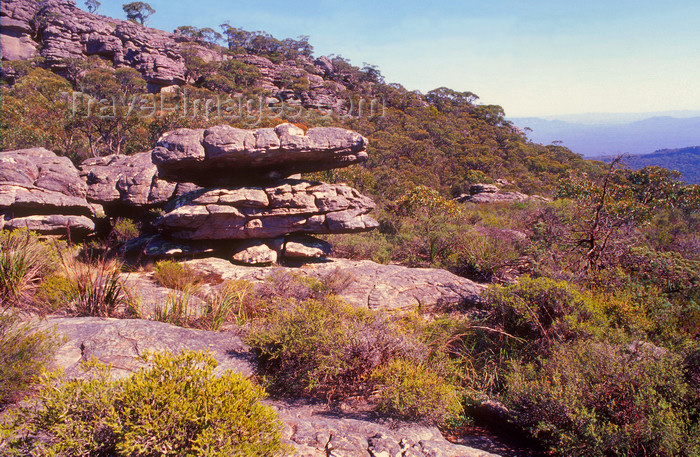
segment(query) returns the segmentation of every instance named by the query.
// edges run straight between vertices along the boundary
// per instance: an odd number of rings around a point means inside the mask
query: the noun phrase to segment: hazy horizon
[[[181,25],[217,28],[224,21],[248,30],[263,30],[279,38],[308,35],[317,55],[340,54],[359,66],[367,62],[378,66],[388,82],[398,83],[410,90],[428,91],[441,86],[476,93],[483,103],[502,105],[508,117],[535,117],[568,115],[574,113],[632,113],[683,110],[700,110],[700,87],[694,75],[700,74],[700,59],[696,56],[700,43],[700,30],[694,21],[700,14],[700,2],[681,0],[669,4],[648,0],[591,1],[578,3],[553,0],[443,1],[432,4],[408,0],[337,2],[326,0],[308,0],[293,3],[271,0],[256,3],[209,0],[173,4],[165,0],[150,0],[156,11],[148,26],[170,31]],[[99,13],[123,19],[122,1],[103,0]],[[84,8],[84,1],[77,0],[77,5]]]

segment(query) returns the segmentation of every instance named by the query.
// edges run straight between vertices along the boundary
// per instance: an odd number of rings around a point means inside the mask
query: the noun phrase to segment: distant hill
[[[647,166],[660,166],[671,170],[675,170],[682,173],[685,181],[690,184],[700,184],[700,146],[694,146],[676,149],[662,149],[650,154],[636,155],[632,155],[623,159],[625,163],[632,168],[637,169],[643,168]],[[608,162],[612,160],[613,156],[605,156],[597,159]]]
[[[682,148],[690,144],[700,144],[700,116],[684,117],[678,112],[678,117],[668,116],[658,116],[630,122],[620,122],[624,117],[587,117],[537,118],[515,118],[510,120],[521,129],[528,127],[533,130],[527,134],[535,142],[546,144],[558,141],[573,151],[587,157],[613,155],[621,153],[646,154],[667,148]],[[596,119],[600,119],[599,123],[591,125]],[[577,121],[567,121],[571,119],[577,119]]]

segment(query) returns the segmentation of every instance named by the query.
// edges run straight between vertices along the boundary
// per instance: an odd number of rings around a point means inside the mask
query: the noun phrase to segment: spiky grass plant
[[[64,256],[63,263],[66,276],[70,282],[72,290],[72,298],[69,308],[71,313],[80,316],[116,316],[118,312],[128,309],[130,305],[130,298],[123,285],[120,276],[122,264],[115,260],[108,260],[103,257],[85,262],[80,261],[74,258]]]
[[[47,256],[47,249],[32,232],[25,230],[18,230],[14,231],[0,231],[0,308],[6,308],[10,306],[16,306],[25,307],[29,304],[33,289],[37,287],[40,279],[46,270],[51,260],[51,256]]]

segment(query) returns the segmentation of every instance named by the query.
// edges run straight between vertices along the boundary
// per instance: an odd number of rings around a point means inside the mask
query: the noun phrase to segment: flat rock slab
[[[317,407],[309,406],[292,406],[279,403],[273,403],[284,423],[284,439],[297,450],[293,455],[308,457],[392,457],[396,456],[417,457],[498,457],[494,454],[465,446],[451,443],[444,438],[437,428],[408,424],[390,425],[372,420],[332,414]]]
[[[348,286],[338,294],[349,303],[355,306],[378,310],[405,312],[417,309],[423,312],[434,312],[447,311],[472,306],[479,303],[481,293],[485,290],[486,286],[458,276],[444,270],[423,268],[411,268],[395,265],[383,265],[368,260],[356,261],[341,259],[329,259],[325,262],[309,263],[299,267],[259,267],[235,265],[225,259],[209,258],[192,260],[184,262],[190,267],[199,272],[220,277],[224,280],[235,279],[243,279],[253,282],[261,282],[276,270],[281,269],[314,277],[321,278],[333,274],[346,275]]]
[[[208,129],[179,129],[166,133],[161,137],[152,153],[153,162],[158,166],[160,177],[177,182],[190,182],[207,187],[232,185],[284,178],[297,173],[318,171],[344,167],[367,160],[367,139],[355,132],[337,127],[316,127],[306,131],[292,124],[281,124],[274,128],[262,128],[254,130],[239,129],[226,125],[215,126]]]
[[[41,327],[55,330],[58,335],[65,338],[65,342],[58,351],[55,361],[56,367],[61,367],[69,378],[79,378],[85,375],[79,365],[94,358],[111,365],[114,376],[124,376],[132,373],[145,366],[140,357],[147,351],[159,352],[164,351],[178,352],[185,351],[209,351],[219,363],[217,368],[219,372],[229,369],[250,376],[253,372],[253,367],[248,358],[249,349],[238,336],[229,332],[215,332],[183,328],[159,322],[136,319],[114,319],[90,317],[76,318],[57,318],[53,317],[41,323]]]

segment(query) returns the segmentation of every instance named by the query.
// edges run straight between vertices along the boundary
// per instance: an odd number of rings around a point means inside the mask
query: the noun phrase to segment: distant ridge
[[[562,118],[515,118],[511,121],[521,129],[529,128],[528,137],[533,141],[545,144],[559,141],[574,152],[587,157],[597,157],[622,153],[637,154],[649,154],[666,148],[681,148],[691,145],[700,144],[700,116],[684,117],[679,113],[675,116],[663,116],[651,117],[653,113],[648,113],[649,117],[631,122],[619,123],[611,117],[599,117],[600,121],[594,125],[595,115],[580,117],[578,122],[568,122]]]
[[[672,170],[678,171],[683,174],[683,179],[689,184],[700,184],[700,146],[694,146],[685,148],[671,149],[662,149],[649,154],[627,156],[623,158],[625,164],[634,169],[639,169],[648,166],[658,166]],[[615,157],[613,156],[603,156],[595,159],[609,162]]]

